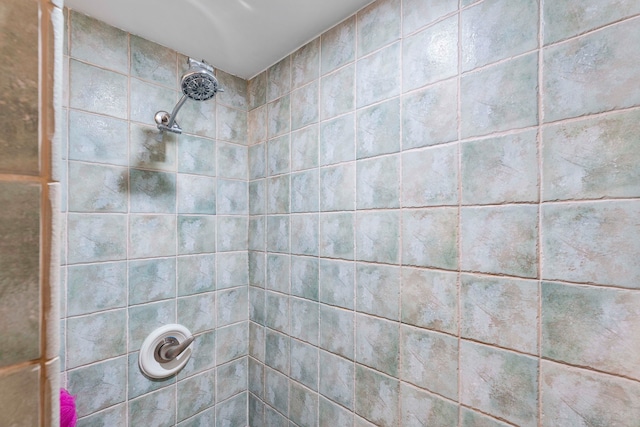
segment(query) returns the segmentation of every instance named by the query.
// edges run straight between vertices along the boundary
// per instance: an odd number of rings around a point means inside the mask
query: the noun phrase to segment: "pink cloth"
[[[64,389],[62,387],[60,390],[60,427],[76,427],[77,417],[75,403],[75,398]]]

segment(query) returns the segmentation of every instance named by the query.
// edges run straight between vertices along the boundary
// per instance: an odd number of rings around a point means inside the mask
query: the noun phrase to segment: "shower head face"
[[[183,94],[192,99],[198,101],[204,101],[213,98],[220,89],[217,80],[213,74],[213,69],[208,64],[189,59],[190,68],[182,77],[181,85]]]

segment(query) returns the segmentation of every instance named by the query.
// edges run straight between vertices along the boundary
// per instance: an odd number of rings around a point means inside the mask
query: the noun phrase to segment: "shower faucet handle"
[[[192,335],[180,343],[175,337],[171,336],[164,338],[157,346],[154,352],[154,356],[157,362],[162,363],[166,363],[172,361],[187,349],[194,340],[196,338]]]

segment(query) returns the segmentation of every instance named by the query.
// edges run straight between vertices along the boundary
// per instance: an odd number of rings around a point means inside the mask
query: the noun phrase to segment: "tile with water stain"
[[[320,307],[320,339],[319,344],[321,348],[332,352],[342,356],[353,361],[355,345],[354,341],[355,317],[353,312],[339,308],[322,305]]]
[[[638,105],[640,101],[640,94],[634,88],[640,75],[640,71],[631,58],[638,58],[640,54],[640,46],[635,42],[640,36],[640,18],[636,18],[624,22],[564,43],[545,48],[543,66],[545,70],[542,83],[544,92],[544,120],[547,122]]]
[[[355,65],[352,64],[330,74],[326,75],[321,79],[320,86],[320,118],[324,120],[352,111],[355,105],[355,92],[354,88],[355,76]]]
[[[139,425],[150,424],[159,427],[170,427],[175,425],[176,421],[176,387],[172,386],[143,396],[128,402],[129,409],[128,421],[130,425]]]
[[[624,425],[633,426],[640,418],[640,409],[637,403],[640,398],[640,387],[637,382],[617,377],[557,364],[547,361],[541,361],[541,382],[542,416],[541,425],[545,427],[560,425],[585,425],[589,423],[606,426]]]
[[[175,215],[129,215],[129,238],[128,242],[129,250],[129,258],[143,258],[167,256],[171,256],[176,254],[176,239],[177,219]]]
[[[450,270],[456,270],[459,262],[458,241],[458,208],[428,208],[416,210],[402,210],[402,256],[403,264],[416,266],[440,268]]]
[[[177,190],[175,173],[168,173],[135,169],[130,169],[130,211],[137,213],[176,213],[176,194]]]
[[[340,117],[330,121],[323,122],[320,127],[320,165],[323,166],[337,163],[350,161],[355,159],[355,114],[351,113]]]
[[[354,283],[355,271],[355,266],[353,262],[349,262],[325,259],[320,259],[320,302],[350,309],[354,309],[355,295],[355,287]]]
[[[402,267],[402,291],[401,304],[402,322],[416,326],[451,333],[456,333],[458,328],[457,315],[457,274],[453,273]]]
[[[385,427],[398,426],[400,418],[399,407],[400,381],[358,365],[356,368],[355,413],[361,416],[375,424],[376,426]]]
[[[356,233],[357,260],[396,264],[399,262],[400,249],[400,211],[384,211],[382,212],[359,212],[357,216]]]
[[[127,366],[127,359],[125,356],[73,370],[67,372],[67,388],[72,395],[77,396],[75,403],[78,416],[81,417],[124,401],[127,390],[127,380],[126,376]]]
[[[400,357],[402,361],[402,366],[399,374],[401,379],[450,399],[458,400],[458,339],[447,335],[405,325],[401,326]]]
[[[588,282],[637,289],[640,285],[640,267],[636,261],[640,248],[640,230],[637,226],[637,219],[640,215],[640,202],[635,201],[615,201],[544,205],[542,209],[542,253],[545,260],[542,266],[542,278],[547,279],[566,280],[576,282]]]
[[[537,331],[539,298],[538,297],[538,281],[494,278],[462,274],[461,279],[461,336],[467,338],[536,355],[538,346]]]
[[[187,297],[182,297],[177,299],[177,322],[185,326],[194,334],[210,330],[216,327],[216,320],[212,313],[216,303],[216,298],[214,293],[205,293]],[[244,306],[247,307],[246,294],[244,300]],[[219,294],[221,299],[223,294]],[[245,307],[245,317],[247,311]]]
[[[401,69],[400,65],[402,56],[400,42],[395,43],[376,52],[371,55],[358,60],[356,76],[356,107],[359,108],[399,95],[401,91]],[[379,76],[385,76],[383,80]]]
[[[322,48],[321,51],[321,74],[323,75],[348,63],[355,59],[356,47],[356,16],[352,16],[339,24],[322,34],[321,39]]]
[[[537,133],[533,130],[506,136],[466,142],[461,144],[461,163],[462,203],[466,205],[511,203],[518,202],[537,202],[539,198],[538,193],[538,180]]]
[[[296,130],[309,125],[313,123],[317,123],[319,118],[319,83],[316,81],[300,88],[291,93],[291,129]]]
[[[538,125],[538,100],[537,96],[538,68],[538,56],[536,52],[527,55],[506,61],[463,76],[461,80],[461,134],[463,138],[488,134],[495,132]]]
[[[637,142],[637,136],[640,131],[640,111],[621,112],[605,116],[549,126],[543,130],[543,200],[556,200],[622,197],[640,197],[640,166],[640,146]]]
[[[319,379],[319,391],[322,395],[347,408],[353,410],[354,369],[355,369],[353,362],[320,350]]]
[[[356,194],[356,209],[398,208],[400,203],[400,155],[393,155],[357,161]]]
[[[402,146],[403,150],[439,144],[452,141],[457,138],[457,129],[458,109],[457,105],[458,93],[456,80],[449,80],[428,87],[424,89],[404,95],[402,99]],[[426,110],[430,114],[424,114]]]
[[[356,296],[356,307],[357,311],[383,317],[392,320],[399,320],[400,294],[400,267],[386,266],[358,263],[356,273],[356,281],[357,285]]]
[[[530,205],[513,205],[508,206],[481,208],[461,208],[461,235],[464,236],[461,243],[461,268],[466,271],[476,271],[511,275],[530,278],[537,277],[538,273],[538,253],[537,249],[538,233],[538,210],[536,206]]]
[[[533,427],[538,425],[538,360],[534,358],[469,342],[462,340],[460,350],[460,371],[461,379],[460,400],[463,404],[506,420],[516,425]]]
[[[401,397],[400,401],[401,411],[401,426],[406,427],[447,426],[453,426],[457,425],[458,419],[458,406],[452,402],[410,386],[402,382],[400,388]]]
[[[542,355],[548,358],[566,362],[636,379],[640,379],[639,369],[640,365],[640,335],[637,330],[640,325],[640,298],[635,291],[568,285],[543,281],[542,288]]]
[[[461,21],[462,71],[468,71],[499,60],[515,56],[534,49],[538,48],[538,2],[534,0],[487,0],[474,7],[464,10],[461,14]]]
[[[127,266],[125,262],[103,263],[90,265],[68,266],[67,289],[67,312],[69,316],[74,316],[91,313],[108,309],[127,306]]]
[[[431,147],[421,150],[402,153],[402,197],[403,207],[413,207],[451,205],[458,205],[458,149],[457,145]]]
[[[165,131],[161,136],[155,127],[141,125],[134,123],[130,123],[129,132],[130,143],[129,146],[129,163],[132,167],[136,167],[166,171],[176,171],[176,149],[178,140],[176,135]]]
[[[403,39],[402,54],[402,91],[406,92],[456,75],[458,71],[458,16],[452,16],[418,33]]]
[[[206,255],[182,256],[177,258],[177,274],[178,295],[181,296],[194,294],[214,290],[216,286],[216,256],[211,253]]]

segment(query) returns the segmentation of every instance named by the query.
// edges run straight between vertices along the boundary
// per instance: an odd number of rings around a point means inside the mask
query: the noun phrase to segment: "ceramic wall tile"
[[[355,59],[356,43],[356,16],[354,15],[322,34],[321,39],[322,48],[321,51],[321,74],[325,74]]]
[[[399,320],[400,294],[400,267],[395,267],[358,263],[356,271],[356,307],[357,311],[383,317],[392,320]]]
[[[327,165],[354,160],[355,158],[355,114],[349,114],[330,121],[323,122],[320,127],[320,165]]]
[[[292,89],[302,86],[318,78],[319,77],[320,61],[320,39],[319,37],[301,47],[291,55],[291,77]]]
[[[69,114],[69,151],[68,158],[74,160],[104,163],[123,166],[128,166],[128,153],[127,149],[128,131],[127,122],[119,119],[72,110]]]
[[[356,314],[356,361],[360,363],[397,378],[399,376],[400,332],[399,323],[359,314]]]
[[[400,94],[400,82],[401,78],[399,65],[401,60],[401,50],[400,43],[398,42],[376,52],[369,56],[360,59],[357,64],[356,81],[356,107],[360,108],[382,100],[396,96]],[[379,76],[384,76],[383,80]]]
[[[381,0],[373,3],[358,12],[357,17],[357,30],[358,56],[360,57],[372,52],[396,40],[400,37],[401,21],[401,0]]]
[[[441,147],[431,147],[423,150],[406,152],[402,154],[402,202],[404,207],[414,207],[431,206],[458,205],[458,145],[449,145]]]
[[[356,194],[356,209],[399,208],[400,188],[400,155],[393,155],[357,161]]]
[[[427,0],[403,0],[403,35],[405,36],[453,12],[457,11],[458,5],[455,0],[443,0],[435,2],[431,2]]]
[[[130,39],[131,55],[131,75],[158,83],[172,88],[175,87],[177,80],[177,74],[176,63],[177,57],[176,52],[165,47],[154,43],[140,37],[131,35]]]
[[[71,79],[75,82],[71,85],[70,94],[70,107],[124,119],[127,118],[127,111],[128,103],[127,90],[128,80],[126,76],[74,60],[71,60],[70,67]],[[99,97],[95,96],[96,93],[101,93]]]
[[[458,331],[457,310],[458,305],[457,298],[458,286],[456,273],[425,270],[412,268],[402,268],[402,290],[401,303],[402,323],[454,334]]]
[[[100,66],[124,73],[128,72],[129,65],[128,36],[125,32],[95,19],[74,11],[70,11],[69,17],[70,21],[70,56]]]
[[[356,369],[355,413],[377,425],[384,426],[394,426],[398,425],[400,416],[399,407],[400,382],[397,380],[358,365]]]
[[[459,236],[458,223],[458,208],[431,208],[415,210],[402,210],[402,231],[403,235],[402,246],[402,262],[406,265],[441,268],[455,271],[459,263],[458,240]]]

